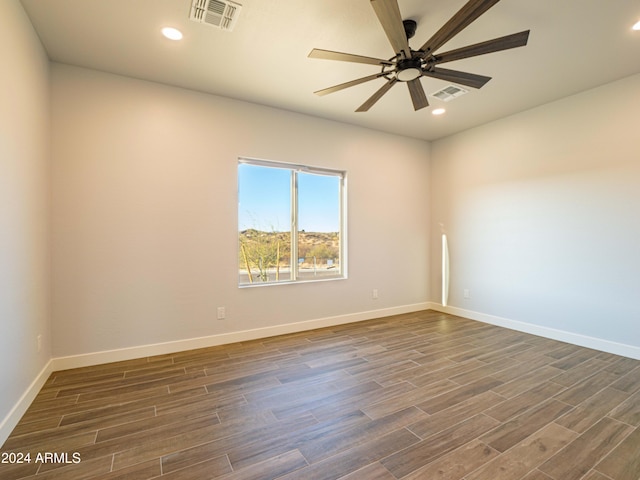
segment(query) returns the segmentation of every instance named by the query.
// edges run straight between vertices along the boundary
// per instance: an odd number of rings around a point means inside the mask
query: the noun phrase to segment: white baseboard
[[[415,312],[428,309],[428,303],[422,303],[322,318],[306,321],[216,335],[119,349],[56,358],[52,359],[53,371],[89,366],[171,353],[270,337],[283,334],[294,333],[315,329],[362,321],[394,315]]]
[[[53,362],[50,360],[32,382],[12,409],[0,423],[0,446],[2,446],[31,404],[43,386],[50,375],[53,371]]]
[[[560,341],[626,357],[640,360],[640,347],[624,344],[571,332],[556,329],[491,315],[449,306],[444,306],[438,303],[433,302],[429,302],[429,309],[462,317],[514,330]]]

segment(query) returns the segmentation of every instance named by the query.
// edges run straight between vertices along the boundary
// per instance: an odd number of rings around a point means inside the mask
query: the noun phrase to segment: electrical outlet
[[[470,299],[470,290],[468,289],[464,289],[463,292],[464,299]]]
[[[37,337],[37,351],[39,354],[42,350],[42,336],[40,333]]]
[[[217,318],[218,320],[222,320],[226,318],[226,316],[225,307],[218,307],[217,310]]]
[[[374,299],[378,299],[379,297],[378,293],[378,289],[373,289],[372,292],[372,298]]]

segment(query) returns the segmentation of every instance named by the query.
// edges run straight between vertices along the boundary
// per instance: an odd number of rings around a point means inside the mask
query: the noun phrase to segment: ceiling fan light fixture
[[[397,71],[396,76],[399,81],[406,82],[411,81],[422,76],[421,61],[419,58],[412,58],[399,61],[397,67]]]
[[[400,81],[407,82],[415,79],[421,76],[422,74],[421,70],[417,68],[408,68],[403,70],[398,71],[397,75],[397,79]]]

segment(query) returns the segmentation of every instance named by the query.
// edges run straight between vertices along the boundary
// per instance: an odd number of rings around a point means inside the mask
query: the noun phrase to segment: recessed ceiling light
[[[640,31],[640,21],[638,21],[632,28],[633,30]]]
[[[162,29],[162,34],[167,38],[171,40],[176,40],[174,41],[180,40],[184,37],[183,36],[182,32],[172,27],[166,27]]]
[[[438,108],[433,110],[432,109],[432,114],[436,116],[444,114],[447,111],[443,108]]]

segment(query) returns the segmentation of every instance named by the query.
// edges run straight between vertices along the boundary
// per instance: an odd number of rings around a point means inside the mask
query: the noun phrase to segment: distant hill
[[[299,258],[316,256],[318,260],[323,259],[338,259],[339,255],[340,241],[338,232],[299,232],[298,247]],[[247,250],[264,249],[275,251],[279,241],[280,255],[281,261],[288,262],[288,258],[290,254],[290,240],[291,236],[290,232],[268,232],[255,229],[248,229],[240,232],[239,237],[240,242],[244,245]]]

